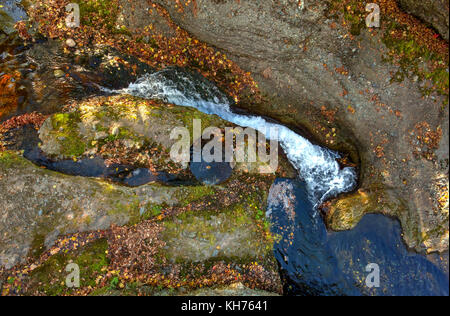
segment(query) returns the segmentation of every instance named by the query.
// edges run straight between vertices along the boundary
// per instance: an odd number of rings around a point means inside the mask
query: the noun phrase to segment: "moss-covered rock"
[[[241,283],[235,283],[228,286],[223,286],[201,289],[181,294],[184,296],[278,296],[279,294],[274,293],[255,289],[251,289],[245,286]]]
[[[179,263],[188,262],[201,262],[214,259],[218,260],[224,258],[228,261],[233,262],[249,263],[253,261],[259,261],[263,258],[270,258],[273,247],[273,241],[268,230],[268,225],[263,225],[264,212],[253,204],[244,203],[235,205],[226,210],[213,210],[200,212],[184,213],[170,221],[165,221],[161,239],[166,243],[164,254],[168,260]]]
[[[327,223],[330,228],[337,231],[353,229],[366,214],[371,213],[382,213],[393,216],[396,215],[401,214],[404,207],[399,200],[389,196],[389,192],[381,190],[376,190],[369,192],[362,190],[358,190],[357,192],[339,199],[334,202],[327,212]]]
[[[228,184],[220,186],[165,187],[158,185],[145,185],[138,188],[121,187],[100,180],[63,175],[37,167],[14,152],[7,151],[0,153],[0,207],[1,215],[0,232],[4,238],[0,243],[0,258],[2,267],[9,268],[26,260],[27,264],[13,269],[8,279],[7,294],[22,294],[27,293],[51,295],[79,294],[106,295],[181,295],[201,287],[213,287],[213,296],[216,287],[226,286],[232,282],[242,282],[247,287],[281,293],[281,285],[276,261],[273,255],[273,237],[265,217],[265,208],[268,191],[273,176],[234,177]],[[68,289],[64,282],[68,273],[64,270],[68,263],[77,263],[81,268],[81,289]],[[71,237],[71,233],[95,231],[109,229],[106,238],[83,246],[76,247],[83,237]],[[235,293],[243,293],[251,290],[241,288]],[[155,279],[141,278],[142,274]],[[58,236],[62,237],[54,244]],[[24,276],[22,271],[28,271]]]
[[[43,142],[41,148],[49,155],[64,158],[78,157],[91,152],[87,150],[106,142],[122,139],[131,142],[130,146],[138,146],[146,142],[160,146],[162,151],[168,152],[176,140],[170,139],[170,132],[176,127],[185,127],[192,131],[193,119],[201,119],[203,129],[210,126],[225,127],[225,122],[217,117],[204,114],[195,109],[175,106],[154,101],[149,101],[129,96],[115,96],[107,98],[96,98],[79,103],[73,112],[54,115],[45,122],[40,131],[40,137]],[[66,144],[83,144],[86,150],[81,152],[77,150],[83,146],[66,146]],[[75,147],[75,151],[70,149]]]
[[[326,211],[326,221],[329,228],[336,231],[340,231],[353,229],[361,220],[366,214],[379,213],[398,218],[402,226],[403,232],[403,238],[408,245],[416,245],[427,250],[428,253],[445,251],[448,247],[449,237],[448,187],[448,182],[443,181],[443,177],[434,180],[436,196],[440,196],[439,200],[435,202],[434,210],[435,220],[431,223],[424,222],[417,213],[407,212],[407,201],[403,198],[396,195],[395,191],[386,189],[381,187],[368,189],[368,190],[361,189],[356,192],[332,201],[325,207]]]
[[[202,131],[209,127],[216,127],[224,131],[225,127],[234,127],[234,125],[223,120],[215,115],[207,115],[193,108],[176,106],[157,101],[146,100],[126,95],[107,97],[98,97],[75,104],[70,112],[55,114],[44,123],[39,132],[42,141],[41,148],[48,156],[58,159],[77,158],[100,153],[107,159],[113,156],[119,159],[130,161],[130,155],[133,162],[149,167],[146,163],[150,162],[159,171],[186,167],[172,161],[170,151],[172,147],[179,139],[171,139],[171,133],[176,127],[186,128],[190,134],[190,144],[194,144],[193,125],[194,120],[200,120]],[[257,157],[257,162],[240,162],[236,164],[235,170],[241,173],[257,174],[262,166],[269,165]],[[285,157],[279,154],[280,168],[289,176],[293,176],[295,172]]]
[[[86,151],[86,146],[84,142],[79,139],[77,132],[78,124],[81,122],[80,117],[77,113],[62,113],[60,114],[56,114],[44,123],[44,129],[47,128],[51,131],[49,136],[42,132],[41,137],[45,145],[44,149],[49,155],[59,153],[63,157],[75,157],[80,156]]]
[[[68,265],[73,263],[78,265],[80,274],[80,288],[84,288],[89,287],[94,288],[97,284],[97,278],[105,275],[109,264],[107,255],[108,245],[106,239],[100,239],[78,250],[66,253],[60,253],[53,256],[42,265],[31,272],[27,279],[26,288],[26,293],[30,295],[41,293],[50,296],[69,295],[74,294],[79,288],[71,288],[66,286],[66,278],[71,271],[65,271]]]
[[[199,187],[166,187],[158,185],[145,185],[138,188],[129,188],[115,185],[104,181],[88,178],[67,176],[40,168],[13,152],[0,152],[0,232],[2,236],[0,243],[0,262],[2,266],[10,267],[22,261],[29,251],[36,236],[46,236],[40,239],[49,247],[58,234],[65,234],[74,232],[107,229],[111,224],[122,225],[129,223],[136,223],[142,219],[157,215],[156,209],[162,205],[168,206],[188,203],[213,192]]]
[[[74,2],[79,4],[80,10],[80,16],[83,24],[91,26],[93,25],[98,21],[102,21],[106,28],[112,30],[114,27],[117,19],[118,9],[111,0],[75,0]]]
[[[263,297],[272,296],[279,296],[280,294],[263,290],[253,289],[247,287],[241,283],[235,283],[227,286],[221,286],[209,287],[190,291],[186,289],[182,289],[160,290],[143,286],[130,286],[123,290],[111,289],[111,287],[105,287],[95,291],[90,296],[134,296],[140,294],[158,296],[207,296],[211,297],[218,296],[265,296]]]

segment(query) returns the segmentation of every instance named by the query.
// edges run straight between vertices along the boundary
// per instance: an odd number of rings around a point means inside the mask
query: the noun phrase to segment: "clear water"
[[[119,92],[150,99],[161,99],[174,104],[196,108],[204,113],[217,115],[226,120],[240,126],[253,128],[266,134],[269,139],[274,136],[266,132],[272,128],[278,129],[277,139],[292,164],[298,170],[299,180],[276,179],[269,196],[267,216],[271,219],[273,232],[282,238],[275,244],[274,251],[281,268],[281,272],[285,287],[285,294],[292,295],[448,295],[448,277],[424,256],[409,252],[402,241],[400,223],[382,215],[368,215],[350,232],[329,233],[317,209],[318,204],[328,198],[353,189],[357,183],[356,171],[352,168],[341,169],[336,159],[340,157],[338,153],[316,145],[286,127],[268,122],[263,118],[233,113],[230,107],[231,103],[219,89],[200,75],[175,68],[169,68],[162,71],[146,75]],[[377,288],[365,287],[366,267],[369,263],[379,264],[381,271],[381,285]]]
[[[321,216],[317,216],[317,211],[309,201],[305,184],[297,180],[277,179],[271,188],[268,201],[268,216],[272,222],[272,232],[282,237],[274,246],[274,253],[280,265],[285,286],[285,294],[290,295],[357,296],[361,295],[390,296],[449,296],[449,281],[448,276],[424,256],[408,251],[401,237],[401,227],[398,221],[379,214],[366,215],[354,229],[341,232],[328,232]],[[365,268],[370,264],[378,264],[380,271],[380,280],[379,287],[368,287],[365,280],[369,275]]]

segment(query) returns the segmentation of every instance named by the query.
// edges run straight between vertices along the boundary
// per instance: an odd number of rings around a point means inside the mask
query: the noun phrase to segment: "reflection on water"
[[[308,198],[305,185],[299,181],[278,179],[271,188],[267,213],[273,224],[272,231],[282,238],[275,246],[275,254],[280,264],[283,278],[285,282],[285,293],[289,295],[449,295],[449,276],[445,274],[424,256],[414,253],[408,252],[401,238],[401,228],[399,222],[382,215],[366,215],[356,228],[349,231],[328,233],[320,215],[313,207]],[[370,272],[366,272],[366,266],[373,262],[380,267],[380,287],[369,289],[365,281]]]
[[[15,113],[18,109],[24,107],[30,101],[29,94],[31,90],[30,84],[28,78],[34,68],[27,60],[25,55],[23,52],[26,48],[16,34],[12,34],[8,36],[0,33],[0,122],[7,118],[9,114]]]
[[[210,162],[205,161],[204,156],[202,153],[205,149],[203,141],[200,145],[201,149],[199,154],[200,158],[200,161],[196,161],[194,158],[194,145],[191,148],[190,170],[197,180],[204,184],[209,185],[217,185],[222,183],[229,179],[233,173],[233,169],[230,163],[226,161],[225,152],[225,148],[222,149],[222,160],[218,162],[214,161]],[[209,154],[213,157],[215,151],[215,147],[212,147]]]
[[[2,0],[0,11],[0,120],[4,119],[7,114],[14,112],[17,108],[26,103],[27,99],[27,89],[24,83],[24,79],[31,70],[23,54],[24,46],[14,29],[14,24],[19,21],[27,18],[26,13],[21,6],[22,1],[16,0]]]
[[[449,295],[449,280],[441,271],[424,256],[408,251],[401,238],[401,227],[398,221],[389,218],[382,215],[371,214],[364,217],[355,229],[349,231],[333,233],[329,235],[329,242],[337,257],[340,269],[348,275],[354,275],[354,279],[360,279],[359,274],[364,273],[367,263],[375,263],[380,266],[381,288],[369,291],[365,288],[366,293],[377,295]],[[365,272],[364,277],[369,273]]]
[[[199,162],[190,162],[190,169],[192,173],[196,178],[198,180],[203,183],[207,185],[216,185],[224,182],[233,174],[233,170],[230,164],[226,162],[212,162],[208,163],[204,161]]]
[[[53,160],[48,158],[41,150],[38,145],[40,141],[37,131],[31,126],[27,125],[7,132],[3,135],[2,140],[5,144],[6,149],[17,151],[18,150],[23,150],[23,156],[35,164],[50,170],[59,172],[67,175],[88,177],[103,178],[119,184],[134,187],[156,182],[168,185],[193,185],[192,181],[182,180],[175,175],[162,172],[154,172],[145,168],[137,168],[133,166],[121,165],[116,164],[112,165],[106,165],[104,160],[100,157],[85,158],[76,161],[72,160]]]

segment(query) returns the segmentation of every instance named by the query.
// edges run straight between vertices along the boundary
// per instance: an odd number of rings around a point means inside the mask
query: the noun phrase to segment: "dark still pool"
[[[271,189],[267,214],[272,222],[272,232],[278,236],[278,241],[275,246],[275,255],[280,265],[286,295],[382,295],[406,296],[449,295],[449,276],[424,256],[408,251],[402,240],[400,222],[384,216],[374,214],[366,215],[353,230],[341,232],[328,232],[321,216],[311,203],[305,185],[301,182],[294,180],[277,179]]]

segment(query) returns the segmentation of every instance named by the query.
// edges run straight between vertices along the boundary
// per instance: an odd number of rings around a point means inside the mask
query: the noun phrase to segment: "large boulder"
[[[263,218],[266,199],[273,176],[240,177],[220,186],[189,186],[167,187],[155,184],[132,188],[115,185],[102,180],[64,175],[37,167],[16,153],[6,151],[0,153],[0,233],[2,237],[0,244],[0,278],[3,284],[2,294],[55,295],[70,294],[115,295],[183,295],[198,288],[213,287],[210,291],[199,291],[199,295],[241,294],[266,295],[264,291],[252,291],[248,287],[264,290],[280,294],[282,290],[277,264],[273,254],[274,236],[270,234],[268,222]],[[81,272],[80,289],[72,289],[64,285],[66,265],[76,262]],[[240,281],[246,286],[228,287],[226,285]]]
[[[193,128],[195,119],[200,121],[202,133],[207,127],[217,127],[223,131],[227,127],[236,126],[214,115],[207,115],[193,108],[172,105],[159,101],[151,101],[126,95],[118,95],[109,97],[97,97],[78,102],[73,106],[70,112],[54,114],[46,120],[40,129],[39,136],[42,143],[40,147],[47,156],[57,159],[78,158],[95,155],[101,155],[106,159],[116,159],[126,161],[146,167],[152,167],[159,171],[171,171],[184,168],[188,165],[174,162],[170,154],[172,147],[180,139],[171,137],[171,132],[176,128],[186,128],[189,132],[191,145],[195,142]],[[259,173],[260,168],[269,165],[258,157],[256,161],[237,162],[234,171],[255,174]],[[285,157],[280,154],[278,159],[279,163],[279,171],[290,177],[295,176],[295,171]]]
[[[39,240],[45,242],[45,247],[50,247],[59,234],[64,234],[110,228],[111,224],[121,225],[138,222],[146,213],[151,214],[152,207],[156,205],[176,205],[186,193],[187,188],[163,187],[156,185],[148,185],[133,189],[115,185],[95,179],[67,176],[40,168],[15,153],[9,152],[0,152],[0,233],[2,237],[0,244],[0,266],[10,268],[16,264],[23,262],[29,253],[34,241]]]

